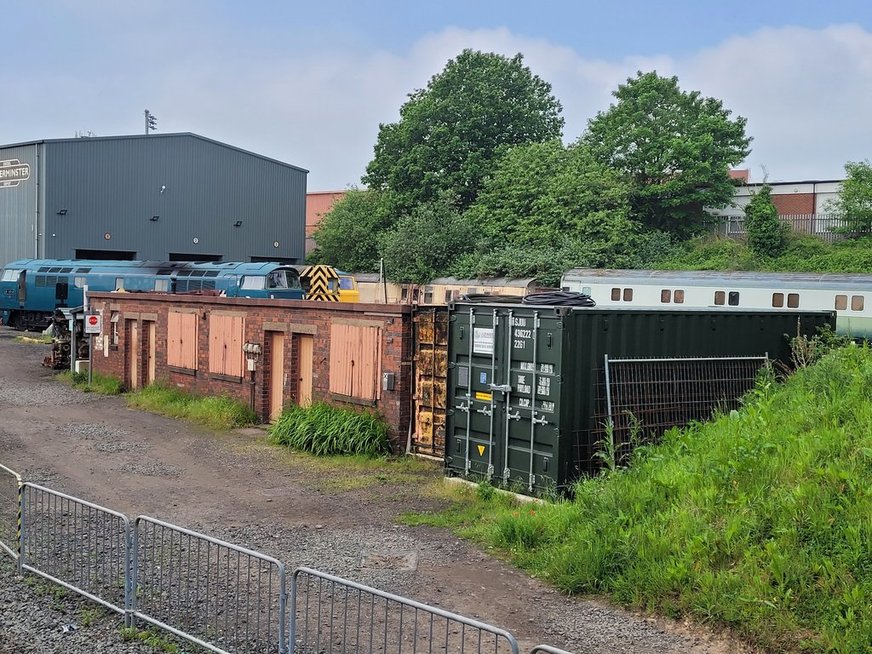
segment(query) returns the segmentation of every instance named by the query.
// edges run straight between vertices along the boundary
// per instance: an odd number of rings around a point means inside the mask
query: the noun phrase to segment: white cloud
[[[372,153],[379,122],[395,121],[408,92],[421,87],[464,47],[495,51],[511,55],[521,51],[532,70],[550,83],[564,107],[566,141],[574,140],[597,111],[607,108],[613,88],[640,69],[678,75],[681,86],[723,99],[726,107],[749,119],[748,130],[754,139],[748,164],[758,180],[764,163],[773,180],[839,177],[843,162],[869,157],[872,124],[872,33],[850,24],[819,30],[785,27],[732,38],[710,48],[687,55],[603,60],[582,58],[572,48],[514,34],[506,29],[467,30],[450,28],[423,36],[401,56],[388,51],[362,52],[331,41],[324,49],[295,48],[292,39],[280,54],[251,40],[232,48],[216,35],[195,37],[196,47],[185,48],[185,30],[164,33],[148,49],[147,66],[142,61],[146,36],[138,30],[125,49],[123,36],[114,39],[116,50],[99,66],[65,67],[61,73],[4,73],[5,88],[15,88],[17,119],[0,124],[0,142],[71,136],[75,130],[90,129],[101,135],[140,132],[145,106],[158,116],[160,131],[192,131],[310,169],[311,190],[341,188],[358,182]]]

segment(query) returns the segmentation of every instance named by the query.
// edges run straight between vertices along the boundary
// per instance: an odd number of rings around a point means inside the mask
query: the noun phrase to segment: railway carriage
[[[589,294],[601,307],[616,306],[666,309],[678,307],[701,308],[737,307],[747,309],[780,309],[835,310],[837,314],[836,330],[840,334],[856,338],[872,338],[872,275],[848,274],[682,271],[590,269],[578,268],[564,273],[561,283],[562,289]]]

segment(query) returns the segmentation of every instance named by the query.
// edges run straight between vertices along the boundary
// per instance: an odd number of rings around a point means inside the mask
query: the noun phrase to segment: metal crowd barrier
[[[14,559],[19,560],[20,538],[21,534],[20,523],[20,507],[21,477],[14,471],[0,464],[0,547]]]
[[[519,646],[513,635],[497,627],[412,600],[308,568],[298,568],[292,575],[289,631],[293,640],[288,648],[290,652],[329,654],[333,652],[377,653],[414,654],[450,652],[499,654],[503,652],[518,654]]]
[[[132,607],[132,616],[163,629],[214,652],[224,653],[285,652],[286,579],[285,566],[274,558],[149,517],[141,516],[135,520],[133,552],[133,575],[137,585]]]
[[[531,650],[529,654],[536,654],[537,652],[541,652],[545,654],[571,654],[571,653],[561,649],[547,645],[542,644],[536,646]]]
[[[131,531],[127,517],[120,513],[41,486],[25,482],[22,486],[21,503],[22,522],[21,557],[21,569],[32,572],[126,616],[130,605],[131,593],[129,558]]]

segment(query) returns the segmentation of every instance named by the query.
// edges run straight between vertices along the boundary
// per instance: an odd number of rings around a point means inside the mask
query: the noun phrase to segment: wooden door
[[[156,379],[156,323],[152,321],[145,322],[146,328],[146,335],[148,344],[147,361],[147,375],[146,384],[150,385],[154,383]]]
[[[299,374],[298,381],[299,387],[298,400],[299,406],[309,406],[312,401],[313,353],[313,335],[301,334],[299,337]]]
[[[284,342],[285,334],[281,332],[270,332],[270,339],[271,349],[269,387],[270,391],[269,414],[271,421],[275,421],[281,414],[283,406],[284,392]]]
[[[128,385],[131,390],[135,390],[139,388],[139,368],[140,340],[138,320],[128,320],[128,332],[129,338],[127,350],[129,375]]]

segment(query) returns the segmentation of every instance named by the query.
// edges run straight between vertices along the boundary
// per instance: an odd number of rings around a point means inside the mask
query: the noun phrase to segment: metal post
[[[536,414],[536,401],[538,390],[538,363],[537,352],[539,324],[539,312],[534,312],[533,321],[533,337],[532,341],[533,353],[532,366],[533,364],[531,412],[530,437],[530,458],[528,480],[528,492],[532,493],[535,482],[534,463],[535,434],[537,421]]]
[[[88,385],[90,386],[92,382],[93,349],[93,334],[89,334],[88,337]],[[85,323],[90,307],[88,289],[88,285],[83,285],[83,326]]]
[[[470,454],[471,423],[472,417],[472,399],[473,365],[474,325],[475,320],[474,310],[470,305],[469,312],[469,334],[468,357],[468,363],[469,371],[467,383],[467,402],[468,406],[467,413],[466,438],[465,465],[465,474],[468,475],[471,469]]]
[[[609,356],[605,353],[604,358],[605,385],[607,409],[607,426],[609,434],[611,447],[611,451],[614,455],[615,448],[614,433],[614,424],[612,414],[612,402],[610,384]]]

